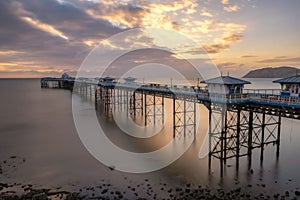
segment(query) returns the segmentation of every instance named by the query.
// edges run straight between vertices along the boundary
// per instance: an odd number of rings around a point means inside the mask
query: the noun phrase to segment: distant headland
[[[296,75],[297,73],[300,74],[300,69],[296,68],[297,67],[282,66],[280,67],[270,67],[253,70],[249,71],[247,74],[242,77],[245,78],[284,78]]]

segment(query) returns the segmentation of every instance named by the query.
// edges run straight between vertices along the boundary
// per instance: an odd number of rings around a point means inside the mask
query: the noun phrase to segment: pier
[[[227,76],[222,76],[214,79],[203,81],[202,83],[207,85],[206,87],[192,86],[175,86],[155,84],[145,84],[136,82],[134,78],[128,78],[124,81],[108,77],[97,79],[78,79],[76,80],[68,78],[45,78],[41,79],[41,88],[59,88],[72,89],[75,84],[74,91],[95,101],[95,109],[101,109],[108,113],[118,109],[124,109],[134,119],[137,115],[142,116],[144,125],[164,123],[164,109],[165,99],[172,100],[173,136],[175,140],[177,136],[190,137],[194,137],[197,133],[197,121],[199,117],[196,109],[198,104],[202,104],[209,110],[209,164],[212,158],[220,159],[221,163],[226,163],[226,159],[236,158],[238,163],[239,157],[246,156],[251,157],[253,148],[261,148],[261,162],[263,158],[264,145],[273,144],[277,146],[276,156],[279,157],[282,118],[287,118],[300,120],[300,97],[294,94],[287,95],[288,82],[284,82],[286,88],[281,90],[263,89],[247,90],[243,88],[244,84],[251,84],[242,80]],[[220,91],[216,89],[221,87],[225,87]],[[294,82],[292,84],[299,84]]]

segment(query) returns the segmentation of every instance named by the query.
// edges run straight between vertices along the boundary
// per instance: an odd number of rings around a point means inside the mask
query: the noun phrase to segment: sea
[[[163,168],[148,172],[137,173],[120,171],[112,166],[107,166],[93,156],[85,146],[77,129],[72,110],[72,99],[83,105],[82,109],[85,114],[94,112],[94,101],[90,99],[72,95],[71,91],[62,89],[54,89],[40,88],[40,79],[0,79],[0,170],[0,182],[15,185],[17,190],[23,185],[30,184],[37,188],[60,188],[70,191],[75,191],[101,184],[109,184],[117,190],[125,191],[124,195],[129,199],[136,197],[134,193],[137,193],[142,197],[149,198],[143,186],[148,182],[161,199],[168,196],[167,188],[183,187],[187,184],[206,187],[215,190],[219,189],[230,190],[236,188],[241,188],[247,192],[258,194],[262,193],[267,194],[284,193],[288,191],[292,193],[300,188],[300,121],[282,118],[281,138],[279,158],[276,155],[276,145],[270,144],[264,148],[264,161],[260,161],[260,149],[253,150],[252,159],[249,167],[249,157],[241,157],[237,168],[235,158],[229,159],[221,171],[219,159],[213,159],[210,168],[208,164],[208,156],[199,159],[199,152],[208,128],[208,112],[205,106],[199,104],[198,119],[201,121],[196,138],[189,148],[176,160]],[[106,131],[107,136],[114,144],[131,152],[150,152],[161,148],[173,139],[172,132],[172,121],[169,115],[166,119],[165,126],[159,133],[145,142],[143,138],[135,138],[118,129],[115,120],[107,120],[106,114],[101,112],[96,114],[101,125]],[[248,79],[252,84],[245,87],[249,89],[280,89],[279,85],[272,83],[273,79]],[[183,137],[177,139],[179,144]],[[130,188],[135,187],[134,192]]]

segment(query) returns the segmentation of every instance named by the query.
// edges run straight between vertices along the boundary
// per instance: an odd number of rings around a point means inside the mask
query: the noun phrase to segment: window
[[[281,90],[286,91],[290,91],[291,87],[291,85],[289,84],[283,84],[283,88],[282,86],[283,89]]]

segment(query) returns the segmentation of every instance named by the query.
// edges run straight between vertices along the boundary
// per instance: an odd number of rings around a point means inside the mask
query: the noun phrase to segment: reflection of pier
[[[155,84],[140,84],[135,82],[135,79],[130,78],[123,82],[117,82],[112,78],[101,78],[99,82],[94,80],[83,79],[74,81],[74,80],[49,79],[45,78],[41,80],[41,87],[49,87],[50,82],[55,86],[60,84],[60,88],[68,88],[74,84],[74,91],[91,98],[95,98],[95,105],[96,109],[102,109],[106,112],[110,112],[116,110],[127,112],[134,120],[136,116],[140,116],[143,120],[144,125],[164,124],[165,112],[165,99],[172,100],[173,133],[173,137],[182,136],[194,136],[197,131],[197,104],[203,104],[209,109],[209,160],[214,157],[220,159],[222,163],[231,158],[237,158],[247,155],[251,157],[253,148],[261,148],[261,159],[263,159],[263,149],[266,144],[272,143],[277,145],[277,157],[279,153],[281,122],[282,117],[300,120],[300,98],[292,95],[282,95],[280,90],[243,90],[243,85],[249,83],[244,81],[227,76],[209,80],[204,82],[209,86],[203,89],[198,86],[184,87],[171,86]]]

